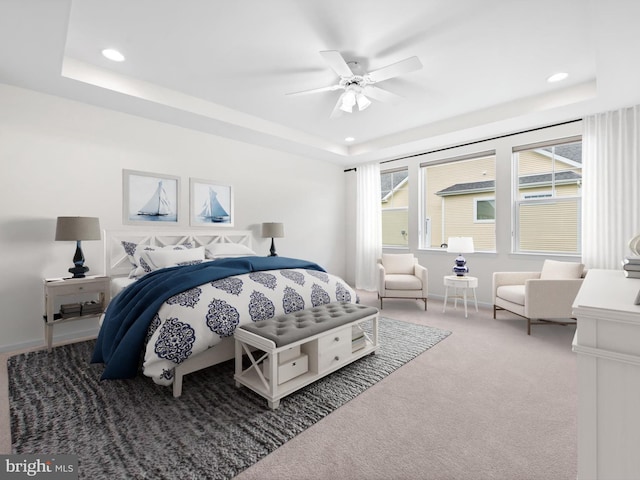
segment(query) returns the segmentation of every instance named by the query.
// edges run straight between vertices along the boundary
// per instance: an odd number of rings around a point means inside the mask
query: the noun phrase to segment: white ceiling
[[[640,71],[637,60],[640,34],[634,22],[640,17],[640,2],[631,0],[437,0],[129,0],[0,0],[0,81],[117,110],[347,166],[411,154],[431,148],[569,120],[588,114],[640,103]],[[318,53],[323,50],[338,50],[347,61],[357,61],[367,72],[416,55],[424,65],[421,70],[382,82],[377,85],[404,98],[397,104],[374,102],[368,109],[333,119],[328,118],[341,92],[333,91],[290,97],[285,93],[331,85],[340,80]],[[118,48],[127,61],[117,64],[100,56],[102,48]],[[559,71],[569,72],[569,79],[555,84],[546,83],[547,76]],[[356,137],[353,143],[345,142],[347,136]]]

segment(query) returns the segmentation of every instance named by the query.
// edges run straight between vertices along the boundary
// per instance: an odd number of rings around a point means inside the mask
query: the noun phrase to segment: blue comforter
[[[171,267],[151,272],[124,290],[112,300],[106,312],[93,354],[92,363],[105,363],[106,367],[102,375],[102,379],[132,378],[137,374],[140,355],[150,323],[161,305],[169,298],[193,287],[231,276],[254,272],[281,269],[293,269],[300,268],[325,272],[323,268],[313,262],[283,257],[242,257],[222,259],[195,265]]]

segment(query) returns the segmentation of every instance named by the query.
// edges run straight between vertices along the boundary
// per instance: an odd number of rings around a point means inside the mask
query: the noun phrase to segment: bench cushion
[[[345,302],[334,302],[260,321],[255,323],[244,325],[237,327],[273,341],[277,347],[281,347],[289,344],[355,321],[362,318],[379,313],[377,308]]]

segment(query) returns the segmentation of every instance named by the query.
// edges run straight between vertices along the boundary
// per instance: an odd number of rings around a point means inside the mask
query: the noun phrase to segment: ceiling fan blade
[[[332,112],[330,116],[331,120],[332,119],[342,116],[344,112],[340,109],[340,107],[342,103],[343,93],[338,99]]]
[[[353,73],[342,56],[338,51],[321,51],[320,53],[329,66],[341,77],[352,77]]]
[[[378,101],[392,103],[400,101],[402,97],[388,91],[372,85],[368,85],[364,87],[363,92],[364,95]]]
[[[303,95],[321,92],[328,91],[333,91],[343,88],[339,85],[333,85],[331,86],[323,87],[307,90],[295,92],[286,93],[286,95]]]
[[[422,64],[416,55],[412,57],[408,58],[371,72],[367,76],[372,82],[378,82],[395,77],[399,75],[411,72],[422,68]]]

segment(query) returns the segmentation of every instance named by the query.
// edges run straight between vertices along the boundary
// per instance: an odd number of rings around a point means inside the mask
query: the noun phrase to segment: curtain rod
[[[379,162],[382,164],[388,163],[396,161],[440,152],[485,142],[509,137],[521,134],[569,124],[581,121],[583,120],[580,118],[545,126],[538,127],[506,134],[460,144],[414,154],[383,161]],[[344,172],[357,171],[357,167],[344,170]]]
[[[425,152],[405,156],[380,162],[381,164],[429,154],[436,153],[453,149],[463,147],[480,143],[509,137],[517,135],[545,129],[582,121],[582,119],[580,118],[545,126],[538,127],[520,131],[510,133],[465,143],[437,149]]]

